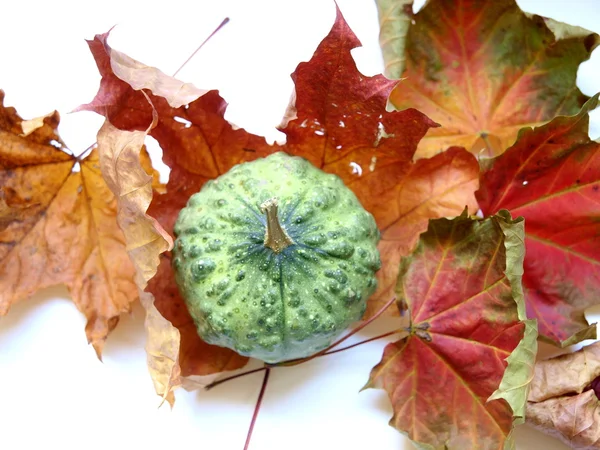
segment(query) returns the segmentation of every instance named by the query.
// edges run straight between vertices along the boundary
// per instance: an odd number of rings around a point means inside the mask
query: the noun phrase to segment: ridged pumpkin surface
[[[176,240],[173,261],[177,282],[201,337],[209,343],[230,348],[242,354],[272,363],[309,356],[328,346],[352,323],[363,315],[368,297],[376,290],[375,272],[380,268],[380,258],[376,247],[380,236],[372,215],[364,210],[356,197],[337,176],[320,171],[303,158],[276,153],[265,158],[238,165],[217,179],[207,182],[180,213],[175,226]]]

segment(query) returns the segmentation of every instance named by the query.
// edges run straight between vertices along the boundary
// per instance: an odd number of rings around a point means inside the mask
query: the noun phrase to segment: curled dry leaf
[[[514,146],[488,164],[481,176],[481,189],[476,193],[483,214],[493,214],[500,209],[509,209],[514,216],[523,216],[527,224],[525,238],[527,252],[523,282],[526,299],[528,317],[537,318],[541,338],[564,347],[596,336],[596,326],[588,324],[584,314],[585,309],[599,302],[600,294],[600,197],[600,145],[588,138],[589,111],[595,108],[598,100],[597,96],[588,101],[577,116],[557,118],[544,126],[522,132]]]
[[[110,189],[118,199],[118,221],[128,243],[127,250],[136,268],[136,283],[140,291],[142,303],[146,311],[146,318],[148,366],[157,392],[171,404],[175,401],[171,388],[179,385],[179,366],[175,363],[178,357],[180,337],[177,329],[160,314],[154,305],[152,296],[144,291],[149,279],[155,275],[159,254],[171,248],[173,243],[171,237],[158,226],[153,218],[145,214],[152,197],[153,187],[153,179],[144,168],[140,152],[143,146],[147,131],[121,131],[106,121],[98,133],[98,146],[101,157],[102,172]]]
[[[386,100],[394,83],[381,76],[365,77],[358,72],[350,53],[359,43],[339,12],[330,34],[322,42],[309,62],[300,64],[292,76],[296,84],[295,118],[288,117],[282,130],[288,137],[285,146],[269,146],[263,138],[231,125],[224,118],[226,104],[216,91],[211,91],[187,105],[174,109],[161,97],[148,93],[149,103],[139,91],[124,89],[107,110],[89,105],[81,108],[94,110],[108,117],[112,125],[123,131],[146,130],[152,121],[153,107],[158,117],[157,125],[148,132],[162,145],[164,162],[172,169],[165,195],[155,195],[146,213],[155,219],[166,232],[171,233],[178,214],[191,195],[199,190],[206,181],[226,172],[235,165],[282,150],[306,158],[324,170],[339,175],[357,195],[365,207],[373,213],[382,231],[382,250],[384,267],[379,276],[380,288],[373,298],[370,312],[375,311],[388,300],[397,275],[397,262],[416,242],[419,233],[426,229],[428,218],[458,215],[467,205],[473,213],[477,208],[473,193],[478,187],[478,166],[475,158],[463,149],[456,148],[429,160],[413,163],[412,158],[418,142],[434,123],[417,111],[385,112]],[[208,346],[199,339],[174,281],[168,253],[162,253],[157,274],[149,282],[147,291],[154,295],[157,310],[180,330],[181,336],[179,362],[183,376],[207,375],[213,372],[241,367],[247,360],[225,349]],[[108,55],[93,50],[101,72],[109,79],[116,78],[114,73],[106,73]],[[96,98],[112,98],[106,82]],[[106,48],[92,42],[91,49]],[[107,39],[98,36],[95,41]]]
[[[100,358],[105,340],[117,324],[121,314],[130,310],[130,304],[138,299],[137,289],[133,280],[134,270],[125,250],[124,237],[116,222],[117,203],[101,176],[97,152],[93,151],[87,158],[81,160],[64,151],[65,147],[56,133],[59,117],[57,113],[26,123],[26,131],[22,129],[22,120],[13,109],[2,106],[3,94],[0,90],[0,314],[6,314],[12,304],[31,295],[41,288],[63,283],[67,286],[77,307],[87,318],[86,335]]]
[[[142,89],[148,89],[155,95],[163,97],[171,107],[176,108],[189,103],[205,94],[205,90],[199,89],[189,83],[184,83],[163,73],[159,69],[145,65],[116,50],[112,49],[108,44],[109,32],[95,36],[94,40],[88,40],[88,45],[96,61],[101,77],[101,85],[98,93],[91,103],[79,106],[75,111],[88,110],[95,111],[100,114],[110,116],[113,111],[121,111],[124,99],[130,95],[138,99],[142,98]]]
[[[564,355],[537,363],[535,369],[527,404],[527,423],[542,431],[559,439],[574,449],[589,450],[600,448],[600,402],[593,387],[600,376],[600,343],[596,342],[573,353]]]
[[[390,424],[403,432],[420,447],[437,450],[488,449],[503,449],[508,446],[513,423],[523,423],[528,389],[537,350],[535,323],[526,319],[521,283],[523,252],[523,219],[513,220],[505,213],[482,220],[472,219],[465,214],[453,220],[442,219],[430,221],[429,229],[422,235],[414,253],[402,259],[400,273],[396,289],[399,309],[410,317],[409,336],[387,345],[381,362],[373,368],[367,387],[382,388],[388,392],[395,413]]]
[[[410,7],[395,7],[396,14],[380,16],[384,56],[390,64],[404,52],[406,56],[406,67],[401,75],[403,79],[391,94],[390,101],[396,109],[417,108],[441,124],[442,128],[431,129],[420,143],[416,158],[429,157],[451,146],[463,146],[475,154],[485,157],[498,156],[514,142],[521,127],[540,125],[558,115],[575,115],[588,98],[575,87],[577,69],[580,63],[588,59],[592,51],[600,42],[600,37],[592,32],[521,12],[515,0],[431,0],[414,16]],[[403,40],[408,19],[414,21]],[[391,0],[378,0],[381,9]],[[393,5],[405,5],[405,0],[394,0]]]

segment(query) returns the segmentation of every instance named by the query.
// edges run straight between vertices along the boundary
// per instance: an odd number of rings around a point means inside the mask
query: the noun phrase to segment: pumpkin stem
[[[265,235],[264,245],[272,250],[276,253],[279,253],[286,248],[294,243],[282,227],[279,221],[277,213],[278,209],[278,202],[277,198],[272,198],[261,204],[261,211],[267,216],[267,227]]]

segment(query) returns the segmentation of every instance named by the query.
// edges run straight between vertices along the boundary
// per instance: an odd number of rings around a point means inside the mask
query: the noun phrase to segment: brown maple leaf
[[[116,222],[116,200],[103,180],[96,150],[82,160],[64,151],[65,147],[56,132],[60,117],[56,113],[25,123],[12,108],[3,107],[4,94],[0,90],[0,314],[6,314],[12,304],[30,296],[39,289],[58,284],[66,284],[76,305],[87,318],[86,335],[100,358],[105,340],[117,324],[122,313],[130,311],[131,303],[138,299],[137,288],[133,281],[134,269],[125,251],[124,237]]]
[[[459,215],[467,205],[474,213],[476,205],[473,193],[478,185],[478,166],[475,158],[463,149],[456,148],[429,160],[412,163],[413,154],[420,139],[434,123],[416,110],[389,113],[385,109],[388,95],[394,84],[382,76],[364,77],[356,68],[349,50],[360,44],[338,11],[336,22],[309,62],[301,64],[292,76],[296,84],[295,119],[289,119],[282,130],[288,137],[284,146],[269,146],[263,138],[231,125],[224,118],[226,104],[216,91],[211,91],[186,105],[174,108],[163,98],[146,91],[136,91],[132,88],[121,90],[117,99],[103,84],[95,100],[111,107],[83,106],[106,115],[114,130],[98,138],[102,154],[113,155],[113,150],[102,145],[102,140],[116,133],[132,133],[145,130],[161,144],[164,162],[172,169],[165,195],[154,195],[148,209],[138,207],[129,211],[129,221],[143,213],[158,222],[164,231],[171,234],[178,214],[191,195],[199,191],[205,182],[224,173],[237,164],[283,150],[291,154],[303,156],[325,171],[338,174],[357,195],[365,207],[373,213],[382,231],[381,246],[384,268],[379,274],[380,288],[370,302],[370,314],[388,301],[398,270],[396,261],[416,243],[419,233],[427,229],[428,218]],[[145,266],[148,274],[158,273],[149,280],[148,290],[154,297],[154,304],[160,313],[178,328],[181,336],[178,358],[160,374],[160,386],[176,386],[171,374],[180,370],[183,375],[198,375],[241,366],[246,361],[228,350],[205,345],[193,330],[192,321],[175,285],[168,254],[162,254],[160,266],[156,258],[160,252],[156,249]],[[113,51],[106,47],[106,35],[101,35],[90,45],[103,75],[115,81],[116,75],[105,69]],[[146,191],[145,201],[149,201],[151,193]],[[153,115],[156,114],[155,126],[151,126]]]
[[[571,448],[585,450],[600,449],[600,401],[597,395],[600,372],[600,343],[596,342],[576,352],[541,361],[536,364],[527,406],[527,423],[544,432],[563,441]]]
[[[514,142],[521,127],[540,125],[558,115],[571,115],[577,113],[587,99],[575,85],[578,66],[590,57],[591,52],[600,42],[600,36],[587,30],[522,12],[514,0],[431,0],[414,16],[410,5],[403,8],[404,0],[379,0],[382,47],[391,77],[402,79],[390,96],[390,101],[396,109],[417,108],[443,126],[431,129],[420,143],[416,158],[428,157],[455,145],[463,146],[475,154],[487,157],[499,155]]]

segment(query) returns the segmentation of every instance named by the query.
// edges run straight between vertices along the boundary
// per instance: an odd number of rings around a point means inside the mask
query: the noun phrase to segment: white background
[[[202,88],[219,88],[230,105],[226,118],[253,132],[277,139],[275,128],[287,104],[292,87],[289,75],[300,61],[307,60],[332,25],[335,13],[333,3],[325,0],[186,1],[172,0],[167,2],[111,0],[101,2],[35,1],[2,3],[0,34],[0,88],[6,90],[6,105],[15,106],[23,118],[33,118],[57,109],[62,115],[60,134],[75,154],[92,144],[103,119],[91,113],[67,114],[73,108],[94,98],[100,77],[84,40],[117,24],[109,40],[112,46],[147,64],[156,66],[172,74],[226,15],[232,20],[178,75]],[[131,316],[124,317],[104,349],[104,364],[98,361],[85,339],[83,318],[62,286],[45,290],[14,306],[6,317],[0,318],[0,448],[13,450],[53,447],[68,449],[242,449],[262,377],[259,373],[227,384],[208,392],[178,392],[175,408],[160,407],[147,372],[144,349],[143,310],[137,305]],[[367,380],[370,369],[380,360],[385,339],[296,367],[273,371],[250,449],[413,449],[406,439],[386,424],[392,415],[385,392],[373,390],[357,393]],[[376,8],[371,0],[339,0],[340,7],[364,46],[353,53],[361,70],[369,76],[380,71],[382,66],[377,39],[378,30]],[[600,2],[596,0],[520,0],[523,9],[600,32]],[[559,450],[567,447],[524,426],[516,432],[518,450]],[[597,49],[591,61],[580,66],[578,85],[588,96],[600,91],[600,54]],[[368,328],[358,340],[393,329],[394,322],[387,319]],[[593,138],[600,134],[599,119],[594,114]],[[544,356],[557,353],[543,345]]]

